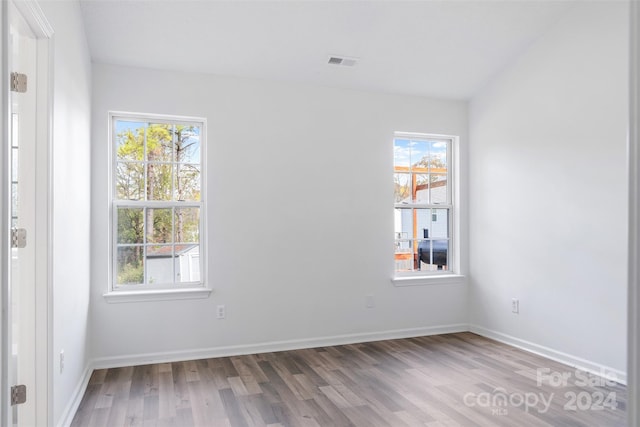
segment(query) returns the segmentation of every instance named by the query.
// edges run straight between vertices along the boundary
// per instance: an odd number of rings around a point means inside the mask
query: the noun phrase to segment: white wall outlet
[[[226,309],[225,305],[218,305],[216,311],[217,319],[224,319],[226,315]]]
[[[373,308],[374,306],[374,299],[373,295],[366,295],[365,299],[365,303],[367,308]]]
[[[518,314],[519,312],[519,300],[515,298],[513,298],[511,304],[512,313]]]
[[[60,373],[63,373],[65,360],[64,350],[62,350],[60,351],[59,360],[59,369]]]

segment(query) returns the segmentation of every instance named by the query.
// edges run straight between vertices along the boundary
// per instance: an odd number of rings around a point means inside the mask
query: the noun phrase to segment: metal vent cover
[[[327,63],[331,65],[337,65],[341,66],[352,67],[356,65],[359,60],[359,58],[352,57],[348,57],[336,55],[330,55]]]

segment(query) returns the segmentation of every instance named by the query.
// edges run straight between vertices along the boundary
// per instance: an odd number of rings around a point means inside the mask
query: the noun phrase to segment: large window
[[[394,139],[394,181],[395,267],[396,275],[436,274],[452,270],[453,261],[452,238],[453,207],[452,198],[452,139],[422,135],[397,133]]]
[[[204,253],[203,249],[204,231],[203,169],[204,165],[204,122],[160,116],[122,115],[112,113],[113,179],[112,185],[113,231],[113,290],[143,290],[200,287],[204,284]]]

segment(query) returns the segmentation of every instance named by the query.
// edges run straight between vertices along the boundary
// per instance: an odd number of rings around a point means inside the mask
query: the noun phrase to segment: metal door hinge
[[[11,231],[11,248],[22,248],[26,247],[27,241],[27,233],[26,229],[20,228],[21,229],[13,228]]]
[[[13,72],[11,74],[11,91],[16,92],[23,93],[27,91],[27,75],[19,73]]]
[[[11,403],[12,407],[13,405],[24,404],[26,401],[26,386],[24,385],[17,385],[11,387]]]

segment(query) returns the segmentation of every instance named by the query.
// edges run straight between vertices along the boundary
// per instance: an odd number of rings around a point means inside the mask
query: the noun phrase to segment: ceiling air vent
[[[339,56],[335,55],[331,55],[328,59],[328,64],[341,66],[352,67],[356,65],[359,59],[358,58]]]

